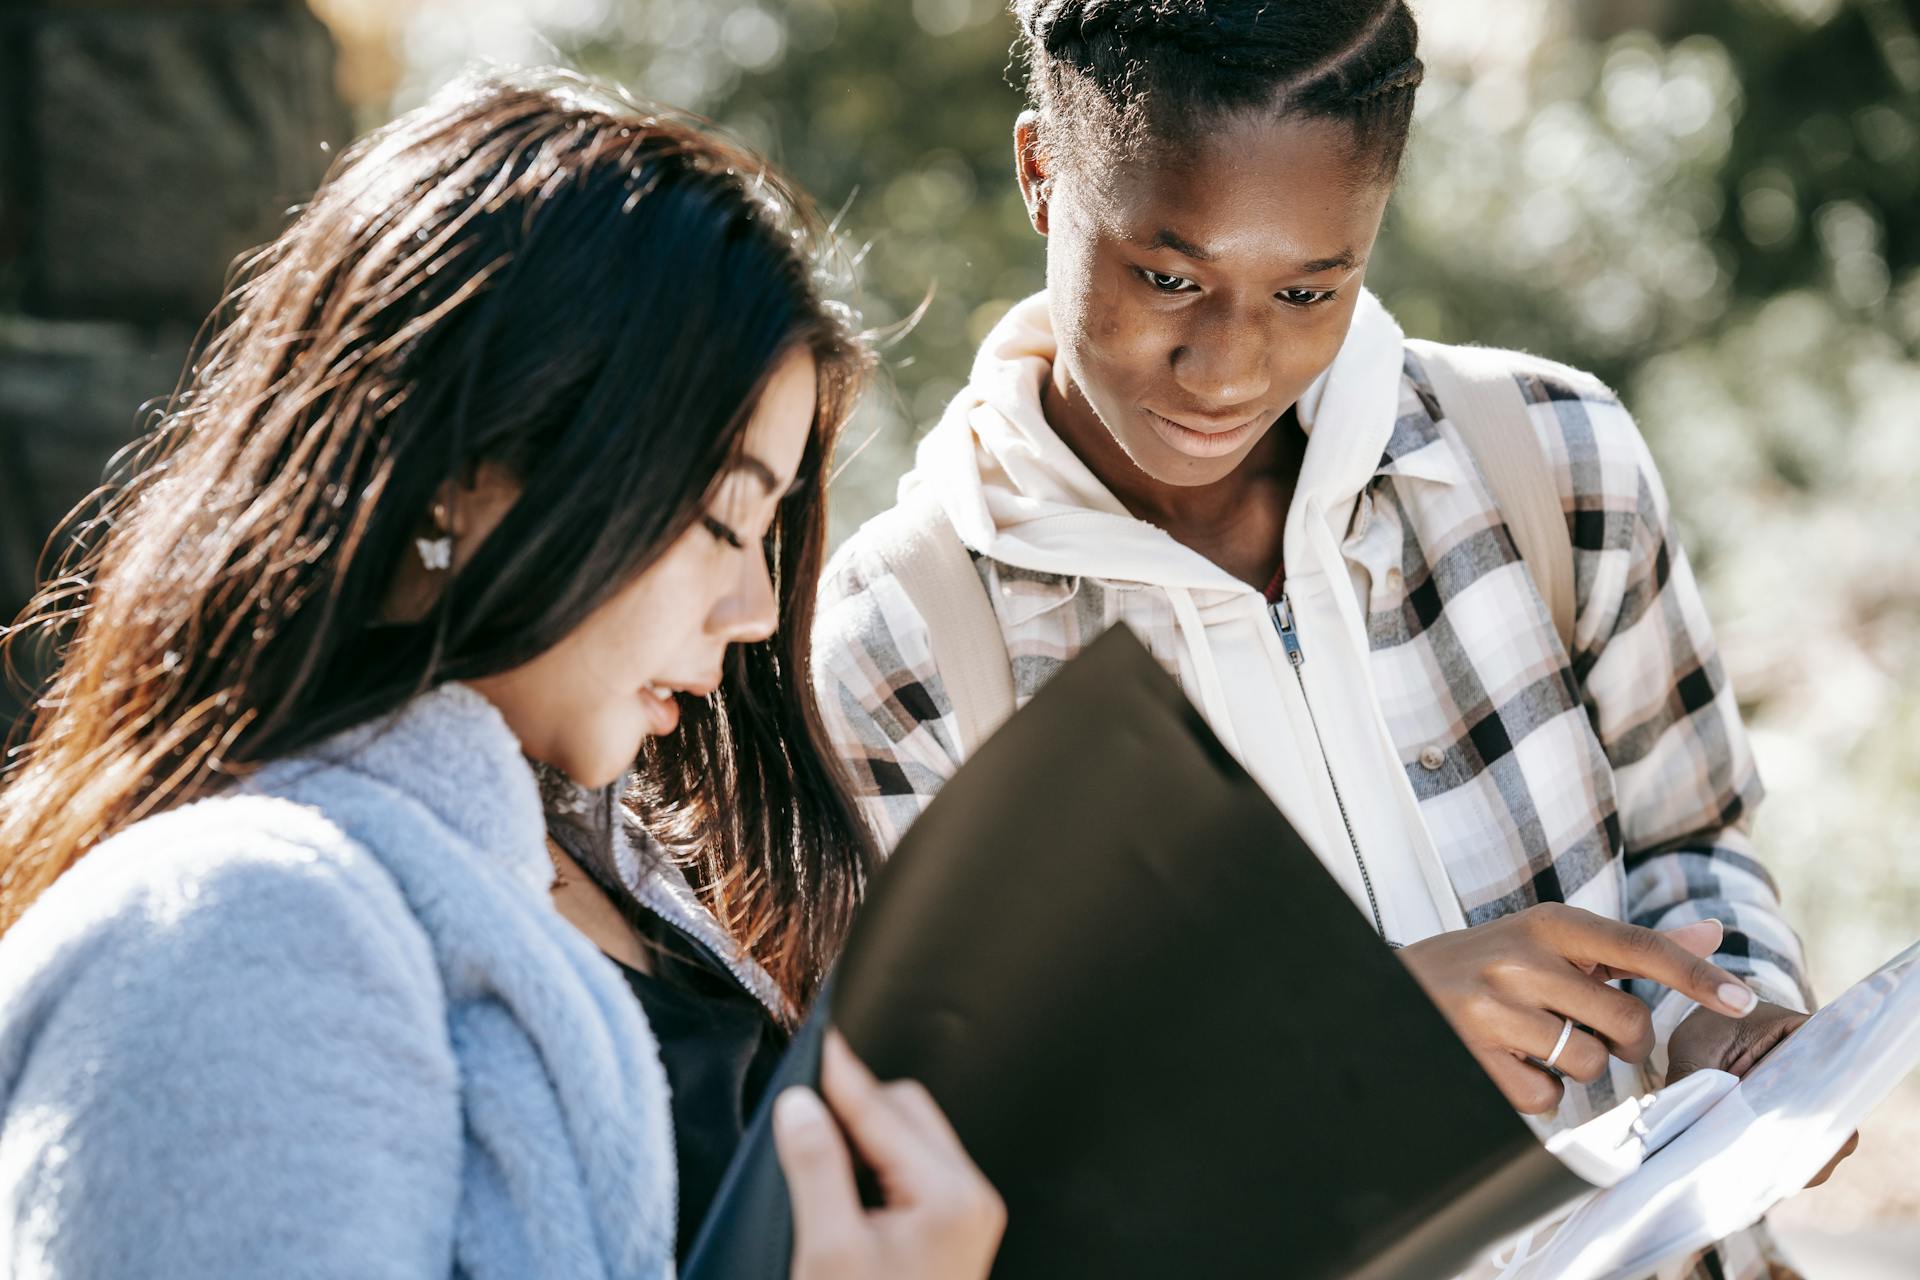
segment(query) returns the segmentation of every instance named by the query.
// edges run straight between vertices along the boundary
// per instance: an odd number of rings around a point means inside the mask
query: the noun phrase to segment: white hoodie
[[[1015,306],[983,343],[969,382],[922,444],[899,493],[930,485],[964,544],[992,560],[1019,568],[1159,592],[1179,622],[1179,679],[1215,731],[1277,804],[1365,914],[1377,916],[1388,940],[1402,945],[1466,924],[1382,717],[1369,668],[1367,634],[1359,603],[1366,598],[1366,576],[1341,549],[1366,537],[1370,502],[1358,502],[1393,431],[1401,396],[1402,331],[1370,292],[1362,292],[1346,341],[1332,365],[1299,400],[1298,417],[1311,437],[1284,531],[1285,601],[1271,610],[1261,592],[1128,511],[1048,426],[1040,402],[1056,350],[1044,292]],[[1291,607],[1291,637],[1282,634]]]

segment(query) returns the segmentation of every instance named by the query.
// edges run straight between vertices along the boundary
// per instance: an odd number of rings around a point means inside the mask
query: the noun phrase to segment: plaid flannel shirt
[[[1717,917],[1727,928],[1717,961],[1776,1004],[1811,1009],[1798,939],[1782,918],[1776,887],[1752,851],[1746,824],[1763,791],[1692,573],[1671,529],[1666,493],[1640,433],[1616,397],[1588,374],[1516,354],[1515,375],[1555,476],[1574,546],[1576,621],[1568,654],[1472,457],[1443,413],[1417,355],[1405,357],[1398,421],[1341,548],[1366,588],[1371,669],[1390,733],[1469,924],[1478,924],[1541,902],[1566,902],[1610,917],[1661,928]],[[958,765],[953,706],[932,659],[925,624],[898,583],[857,532],[830,563],[815,627],[815,663],[822,713],[869,822],[889,849]],[[1126,622],[1177,679],[1178,629],[1164,594],[1134,584],[1030,572],[975,556],[1012,659],[1016,704],[1023,704],[1062,664],[1114,623]],[[1649,1087],[1646,1074],[1616,1059],[1612,1074],[1586,1087],[1571,1083],[1553,1127],[1575,1124]],[[1723,1243],[1696,1275],[1766,1276],[1764,1233],[1752,1232]],[[1690,1006],[1666,989],[1637,981],[1627,986],[1653,1006],[1663,1037]]]

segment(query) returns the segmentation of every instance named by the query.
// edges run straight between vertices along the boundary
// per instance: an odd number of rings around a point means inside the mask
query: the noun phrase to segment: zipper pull
[[[1296,633],[1290,601],[1285,594],[1270,606],[1270,614],[1281,637],[1291,665],[1297,670],[1302,667],[1305,661],[1304,652]]]

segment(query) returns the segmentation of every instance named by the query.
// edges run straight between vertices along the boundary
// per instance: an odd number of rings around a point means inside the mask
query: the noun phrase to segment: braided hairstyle
[[[1405,0],[1012,0],[1020,30],[1018,50],[1028,68],[1026,92],[1040,119],[1040,138],[1052,154],[1072,159],[1115,153],[1129,158],[1157,145],[1189,138],[1222,113],[1262,110],[1293,117],[1335,120],[1352,126],[1361,156],[1377,160],[1382,178],[1392,179],[1404,148],[1423,65],[1416,54],[1418,28]]]

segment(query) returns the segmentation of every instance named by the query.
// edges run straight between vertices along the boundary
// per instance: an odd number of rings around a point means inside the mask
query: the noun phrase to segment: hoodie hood
[[[997,561],[1040,572],[1149,584],[1174,589],[1249,592],[1255,590],[1154,526],[1133,516],[1047,424],[1041,394],[1057,352],[1045,292],[1018,303],[992,330],[977,357],[969,381],[919,447],[914,467],[901,482],[900,496],[930,487],[966,546]],[[1338,545],[1356,497],[1378,468],[1396,419],[1403,354],[1402,331],[1370,291],[1362,290],[1346,340],[1334,361],[1297,401],[1298,417],[1311,437],[1284,535],[1290,575],[1322,557],[1314,552]],[[1324,539],[1308,528],[1309,512],[1326,529]]]
[[[965,546],[999,565],[1063,578],[1061,604],[1088,578],[1162,594],[1178,632],[1177,675],[1215,732],[1281,808],[1359,906],[1374,908],[1382,929],[1404,943],[1465,924],[1388,732],[1373,683],[1360,550],[1370,521],[1352,519],[1359,496],[1380,469],[1399,415],[1404,353],[1402,331],[1373,295],[1362,291],[1342,349],[1296,403],[1308,444],[1283,533],[1287,608],[1270,607],[1262,592],[1128,511],[1048,425],[1041,404],[1057,351],[1045,293],[1018,303],[988,335],[968,383],[921,445],[900,497],[931,491]],[[1348,810],[1332,780],[1341,775],[1367,787],[1374,802]],[[1373,849],[1380,881],[1369,883],[1358,849]]]

